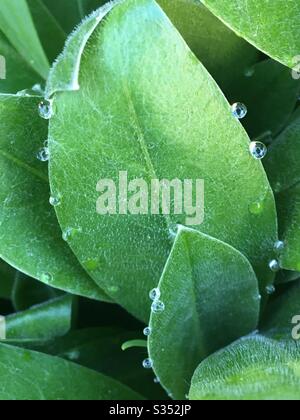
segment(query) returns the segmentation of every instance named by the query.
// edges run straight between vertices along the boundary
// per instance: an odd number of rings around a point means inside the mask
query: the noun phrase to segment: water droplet
[[[244,73],[245,76],[248,77],[252,77],[255,73],[255,67],[253,66],[251,67],[246,68],[245,72]]]
[[[154,313],[162,313],[165,309],[165,305],[162,301],[156,300],[152,303],[151,307],[151,311]]]
[[[41,281],[47,284],[52,282],[53,281],[53,277],[50,273],[46,272],[45,272],[41,274]]]
[[[254,141],[250,143],[249,149],[252,156],[253,157],[257,160],[261,160],[262,159],[266,156],[268,151],[267,146],[263,143],[258,141]]]
[[[270,286],[269,284],[266,288],[266,293],[269,295],[271,295],[275,293],[276,289],[274,285],[272,283]]]
[[[51,205],[55,207],[59,206],[61,203],[61,202],[60,198],[55,196],[51,196],[49,199],[50,206]]]
[[[151,332],[151,328],[149,327],[145,327],[143,331],[143,334],[148,337],[149,335],[150,337]]]
[[[275,259],[271,261],[270,260],[269,267],[272,270],[270,271],[277,272],[280,270],[280,265],[278,261],[278,260]]]
[[[285,243],[282,241],[279,240],[275,242],[274,247],[274,251],[278,253],[280,253],[284,250],[285,246]]]
[[[48,100],[44,100],[39,103],[38,108],[39,114],[41,118],[48,120],[53,116],[53,106],[52,101]]]
[[[62,237],[64,241],[67,241],[71,239],[77,234],[80,232],[80,229],[72,228],[68,228],[63,232]]]
[[[49,143],[48,139],[46,139],[43,144],[44,147],[48,148],[49,147]]]
[[[41,148],[38,152],[36,156],[39,161],[43,162],[47,162],[49,159],[49,149],[46,147],[42,147],[44,148]]]
[[[261,214],[264,208],[263,203],[262,201],[257,201],[255,202],[250,204],[249,207],[249,212],[254,215],[258,215]]]
[[[153,381],[155,384],[159,384],[160,383],[160,379],[157,377],[156,376],[153,380]]]
[[[156,288],[152,289],[149,293],[149,295],[150,299],[154,301],[159,299],[161,295],[161,293],[159,289],[160,288]]]
[[[231,108],[231,111],[234,117],[238,119],[243,119],[247,114],[247,106],[242,103],[238,102],[238,103],[233,104]]]
[[[145,369],[151,369],[153,367],[153,363],[151,359],[149,358],[147,358],[143,360],[142,365]]]

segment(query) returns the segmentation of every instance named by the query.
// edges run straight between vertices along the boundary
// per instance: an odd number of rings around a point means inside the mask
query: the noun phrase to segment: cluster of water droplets
[[[159,288],[155,288],[151,290],[149,294],[150,299],[153,301],[151,305],[151,311],[154,313],[160,313],[164,311],[165,310],[165,306],[163,302],[160,300],[161,294]]]

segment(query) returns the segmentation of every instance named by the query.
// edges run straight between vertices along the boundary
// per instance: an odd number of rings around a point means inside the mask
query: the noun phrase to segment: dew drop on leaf
[[[267,150],[268,152],[267,146],[263,143],[258,141],[254,141],[250,143],[249,149],[252,156],[254,158],[257,160],[262,160],[267,154]]]
[[[53,106],[52,101],[48,100],[44,100],[40,102],[38,106],[38,111],[41,118],[48,120],[53,116]]]
[[[151,332],[151,328],[149,327],[145,327],[143,331],[143,334],[146,336],[150,336]]]
[[[159,299],[161,295],[161,293],[159,289],[160,288],[156,288],[152,289],[149,293],[149,295],[150,299],[154,301]]]
[[[45,147],[41,148],[38,152],[36,156],[39,161],[43,162],[47,162],[49,159],[49,151],[48,147]]]
[[[61,202],[60,198],[55,196],[51,196],[49,199],[50,206],[51,204],[54,207],[56,207],[60,205],[61,203]]]
[[[162,301],[156,300],[152,303],[151,307],[151,311],[154,313],[160,313],[164,311],[165,309],[165,305]]]
[[[269,267],[272,270],[270,271],[277,272],[280,270],[280,265],[278,261],[278,260],[275,259],[271,261],[270,260]]]
[[[73,238],[74,236],[80,232],[80,229],[72,228],[68,228],[63,232],[62,236],[62,239],[65,241],[67,241]]]
[[[274,251],[278,253],[280,253],[284,250],[285,246],[285,243],[284,242],[279,240],[280,241],[276,241],[274,245]]]
[[[143,360],[142,365],[145,369],[151,369],[153,367],[153,363],[151,359],[149,358],[147,358]]]
[[[276,289],[274,285],[268,285],[266,288],[266,293],[269,295],[273,295],[275,293]]]
[[[232,115],[236,118],[238,119],[242,119],[246,116],[248,111],[247,112],[247,107],[243,103],[237,102],[239,103],[234,103],[231,108]]]

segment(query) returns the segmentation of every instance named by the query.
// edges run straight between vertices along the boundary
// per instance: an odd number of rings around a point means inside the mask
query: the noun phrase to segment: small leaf
[[[49,340],[56,337],[65,335],[71,328],[73,297],[67,295],[33,307],[23,312],[13,314],[6,317],[6,339],[29,340]]]
[[[260,299],[257,280],[252,268],[244,256],[228,245],[198,232],[182,228],[178,234],[172,251],[159,284],[160,300],[165,304],[165,310],[161,313],[152,313],[150,320],[151,333],[149,337],[149,356],[153,363],[155,373],[160,379],[161,383],[175,399],[183,399],[187,392],[192,375],[199,362],[215,351],[230,343],[241,336],[255,330],[258,324],[260,305]]]
[[[78,92],[58,92],[53,100],[57,111],[50,122],[50,180],[52,191],[61,191],[64,196],[63,202],[56,210],[62,228],[79,227],[80,233],[67,240],[80,262],[99,260],[99,266],[88,271],[95,281],[116,301],[137,317],[146,321],[149,315],[148,294],[150,289],[156,286],[172,246],[170,230],[175,223],[186,224],[186,215],[156,215],[151,213],[136,215],[100,215],[96,213],[96,203],[99,195],[95,188],[100,179],[111,179],[119,186],[119,172],[127,170],[128,181],[143,178],[149,186],[152,179],[185,180],[205,179],[205,219],[202,225],[195,223],[195,228],[224,241],[244,253],[255,267],[261,286],[262,294],[273,277],[268,265],[273,253],[273,244],[277,237],[277,227],[274,198],[261,164],[249,154],[249,139],[239,122],[232,115],[230,106],[211,77],[190,51],[167,17],[153,0],[130,0],[110,4],[111,10],[105,22],[96,24],[109,9],[101,9],[82,24],[68,42],[67,47],[52,71],[47,90],[49,96],[58,91],[80,87]],[[62,68],[68,70],[63,74],[70,76],[61,83]]]
[[[3,400],[117,400],[139,400],[144,399],[140,395],[133,391],[129,388],[113,379],[91,370],[69,362],[59,358],[2,344],[0,344],[0,379],[5,382],[5,387],[0,387],[0,399]]]
[[[47,165],[43,162],[39,162],[36,156],[47,137],[47,126],[38,114],[38,108],[39,98],[4,95],[0,95],[1,142],[0,147],[0,162],[1,166],[0,183],[0,256],[26,274],[54,287],[77,294],[99,299],[108,299],[89,277],[85,273],[68,247],[62,239],[62,234],[57,222],[53,208],[49,204],[50,195],[48,182]]]
[[[300,49],[299,27],[300,7],[298,0],[278,0],[274,1],[264,0],[256,1],[258,0],[201,0],[209,9],[213,13],[237,33],[262,51],[283,64],[292,67],[296,64],[294,58],[299,55]]]
[[[49,71],[49,64],[37,34],[26,0],[2,0],[0,7],[0,28],[19,53],[28,63],[42,78],[46,79]]]
[[[138,347],[145,348],[147,348],[147,341],[145,340],[131,340],[123,343],[121,347],[122,351],[126,351],[126,350]]]
[[[299,347],[293,343],[282,344],[261,336],[251,336],[242,339],[213,355],[200,364],[194,375],[189,395],[191,400],[300,400],[300,366]]]

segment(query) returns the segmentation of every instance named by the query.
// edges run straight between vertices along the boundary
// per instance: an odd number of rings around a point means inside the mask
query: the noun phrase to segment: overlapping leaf
[[[153,313],[150,320],[149,355],[153,363],[155,372],[162,384],[175,399],[183,399],[188,391],[192,375],[199,362],[215,351],[230,343],[236,339],[256,329],[259,317],[260,299],[257,280],[250,264],[238,251],[219,241],[195,231],[181,229],[177,237],[171,254],[159,284],[160,298],[165,305],[165,310],[161,313]]]

